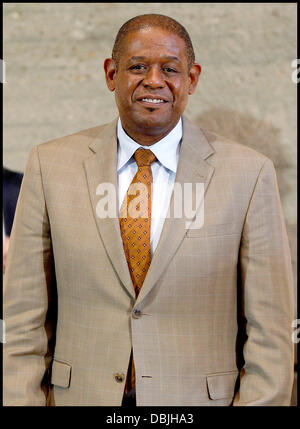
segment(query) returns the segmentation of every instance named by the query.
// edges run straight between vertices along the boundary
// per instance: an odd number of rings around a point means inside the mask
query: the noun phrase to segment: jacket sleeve
[[[52,359],[52,351],[55,337],[56,309],[56,290],[54,268],[49,222],[44,195],[37,146],[30,153],[17,205],[8,254],[6,271],[4,277],[4,313],[5,341],[3,349],[4,367],[3,388],[3,401],[6,406],[19,406],[46,405],[48,369]]]
[[[233,406],[243,405],[277,406],[290,404],[293,381],[294,353],[292,338],[293,298],[293,288],[291,259],[284,219],[281,207],[274,166],[271,161],[267,159],[262,167],[255,186],[248,209],[245,221],[240,251],[241,305],[246,327],[246,340],[243,351],[244,363],[240,377],[240,385],[233,402]]]

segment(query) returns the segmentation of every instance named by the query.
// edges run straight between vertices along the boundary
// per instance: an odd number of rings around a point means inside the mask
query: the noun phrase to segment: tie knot
[[[149,166],[156,160],[156,157],[152,151],[147,149],[141,148],[140,148],[136,150],[134,154],[134,157],[138,166],[138,167]]]

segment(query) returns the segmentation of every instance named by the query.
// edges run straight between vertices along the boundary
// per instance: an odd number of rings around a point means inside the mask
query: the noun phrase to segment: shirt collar
[[[118,120],[117,132],[118,142],[118,154],[117,171],[119,171],[131,158],[136,150],[140,147],[151,150],[162,165],[168,169],[176,173],[179,156],[180,144],[182,137],[182,120],[180,118],[176,126],[171,130],[169,134],[159,141],[149,147],[140,145],[127,135],[122,126],[120,118]]]

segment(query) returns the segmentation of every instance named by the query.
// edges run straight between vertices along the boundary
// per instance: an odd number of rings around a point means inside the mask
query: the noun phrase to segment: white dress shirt
[[[168,210],[171,196],[175,180],[182,138],[182,122],[181,118],[169,134],[159,141],[150,146],[143,146],[139,144],[127,135],[123,128],[119,117],[117,130],[118,144],[117,164],[118,184],[118,194],[119,212],[129,186],[135,175],[138,169],[136,162],[133,156],[136,150],[140,147],[151,150],[155,155],[157,159],[151,166],[153,179],[151,217],[150,243],[152,255],[157,246],[163,226]]]

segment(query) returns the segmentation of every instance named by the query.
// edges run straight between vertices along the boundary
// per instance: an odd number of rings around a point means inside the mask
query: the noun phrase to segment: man
[[[3,170],[3,273],[6,267],[6,262],[9,244],[9,239],[11,232],[15,211],[16,206],[21,184],[23,176],[23,174],[18,172],[13,171],[4,167]]]
[[[292,301],[292,281],[290,255],[273,165],[270,160],[254,151],[197,127],[182,116],[190,94],[195,91],[201,68],[195,61],[193,48],[186,30],[173,19],[160,15],[143,15],[126,22],[118,33],[111,58],[105,60],[104,67],[108,89],[114,92],[120,118],[109,124],[84,131],[37,146],[31,152],[24,178],[14,224],[5,280],[5,316],[6,326],[4,400],[7,405],[163,405],[167,406],[234,405],[289,405],[293,379],[293,347],[291,339]],[[193,217],[184,211],[180,217],[173,212],[196,200],[197,211]],[[178,187],[183,190],[188,183],[193,189],[187,200],[184,192],[178,197]],[[103,216],[106,210],[110,212],[114,202],[117,206],[117,215]],[[205,197],[198,199],[197,184],[203,185]],[[201,209],[204,213],[204,223],[199,222]]]

